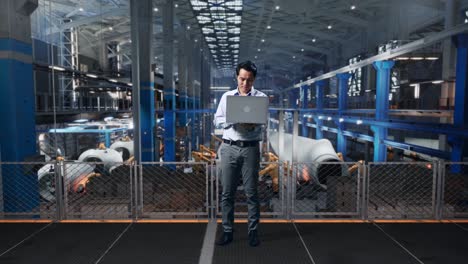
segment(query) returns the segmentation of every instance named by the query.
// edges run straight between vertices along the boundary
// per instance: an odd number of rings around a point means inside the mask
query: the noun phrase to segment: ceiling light
[[[154,12],[158,12],[159,10],[156,6],[153,10]]]
[[[117,83],[118,81],[114,79],[108,79],[109,82]]]
[[[261,42],[265,42],[265,39],[262,39]]]
[[[328,27],[327,27],[329,30],[332,29],[332,25],[328,25]]]
[[[276,6],[275,9],[278,10],[280,9],[280,6]]]
[[[257,59],[257,56],[253,57],[256,59]]]
[[[445,82],[442,80],[435,80],[437,81],[432,81],[433,84],[439,84]]]
[[[49,68],[54,70],[61,71],[65,71],[65,68],[60,67],[56,66],[49,66]]]
[[[316,40],[315,37],[314,39],[313,37],[312,42],[314,42],[315,44]]]
[[[111,31],[113,31],[113,27],[111,27],[107,28]]]
[[[302,47],[301,52],[304,52],[304,49]]]
[[[344,122],[344,118],[339,118],[339,122],[341,123]]]
[[[175,4],[175,8],[178,8],[178,4]]]
[[[361,120],[357,120],[356,123],[358,125],[362,124],[364,122]]]
[[[79,8],[79,11],[82,12],[85,10],[83,8]]]
[[[198,42],[198,40],[196,39],[193,41]]]
[[[268,24],[267,29],[271,29],[271,26],[269,25]]]
[[[190,30],[190,26],[185,27],[188,29],[186,30]]]
[[[328,117],[327,120],[330,121],[332,120],[332,117]]]
[[[353,10],[357,9],[356,8],[356,6],[355,5],[351,5],[350,9]]]
[[[295,56],[291,57],[294,59],[297,57]]]
[[[409,60],[409,57],[398,57],[394,60]]]
[[[87,77],[94,78],[98,78],[98,76],[94,74],[86,74]]]
[[[262,49],[257,49],[258,52],[262,51],[260,50]]]
[[[412,57],[409,59],[414,60],[418,61],[416,60],[422,60],[425,58],[421,57]]]
[[[427,57],[424,59],[429,60],[437,60],[440,58],[436,57]]]

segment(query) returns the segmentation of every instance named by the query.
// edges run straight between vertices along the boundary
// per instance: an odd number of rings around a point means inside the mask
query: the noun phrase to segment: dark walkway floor
[[[270,264],[283,263],[361,263],[468,263],[468,225],[451,223],[441,224],[368,224],[351,223],[341,224],[336,223],[324,224],[284,224],[262,223],[260,231],[261,245],[256,248],[250,248],[247,243],[246,224],[236,224],[233,243],[224,247],[215,246],[211,263],[266,263]],[[148,263],[199,263],[202,248],[206,248],[204,242],[207,224],[129,223],[78,223],[49,224],[1,223],[0,228],[0,264],[45,263],[127,263],[133,264]]]

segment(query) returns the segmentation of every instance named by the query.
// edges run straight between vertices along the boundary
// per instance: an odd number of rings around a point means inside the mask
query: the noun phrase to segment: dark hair
[[[254,78],[256,77],[257,71],[257,67],[252,61],[248,60],[243,62],[242,62],[237,65],[236,70],[236,76],[238,76],[241,68],[245,70],[253,73]]]

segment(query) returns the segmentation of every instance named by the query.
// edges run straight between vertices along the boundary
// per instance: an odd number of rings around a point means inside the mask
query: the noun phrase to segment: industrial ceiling
[[[211,62],[216,77],[233,76],[232,68],[238,61],[249,59],[255,61],[260,69],[259,79],[270,80],[269,84],[276,89],[286,88],[295,82],[328,70],[346,65],[348,59],[357,54],[377,54],[377,43],[383,43],[396,39],[408,41],[423,37],[427,34],[443,30],[444,26],[444,2],[437,0],[388,1],[384,0],[202,0],[175,0],[175,36],[182,30],[205,51],[202,55]],[[33,36],[51,42],[56,41],[55,33],[72,28],[78,29],[79,52],[95,58],[99,56],[99,43],[115,42],[119,44],[119,50],[112,51],[123,56],[122,64],[129,69],[131,62],[129,0],[39,0],[40,7],[35,13],[37,23],[33,24]],[[153,1],[154,11],[153,43],[154,61],[158,73],[163,73],[162,62],[164,56],[162,45],[162,6],[166,1]],[[467,7],[467,0],[460,3]],[[178,37],[173,41],[177,45]],[[177,65],[173,67],[177,74]]]

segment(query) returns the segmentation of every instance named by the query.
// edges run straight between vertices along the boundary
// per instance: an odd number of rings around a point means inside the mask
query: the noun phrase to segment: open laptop
[[[268,115],[269,97],[244,96],[227,96],[226,109],[226,123],[239,123],[262,124],[266,124]]]

